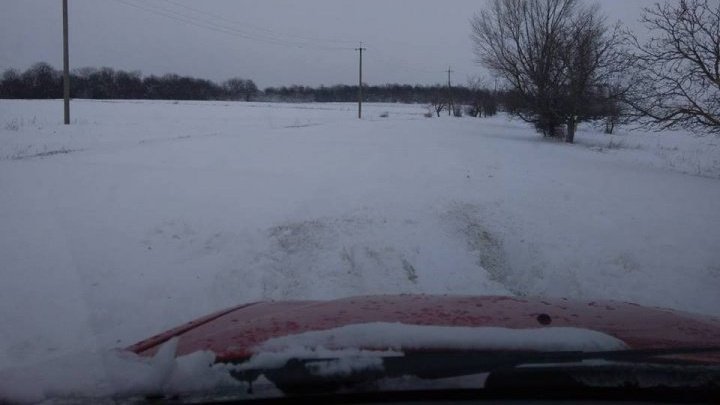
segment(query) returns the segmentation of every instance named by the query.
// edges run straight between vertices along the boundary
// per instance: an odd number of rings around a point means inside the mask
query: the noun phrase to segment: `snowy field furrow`
[[[122,347],[193,318],[232,305],[264,299],[311,299],[389,293],[548,295],[587,299],[614,299],[720,316],[720,139],[670,132],[658,134],[622,129],[611,137],[589,127],[581,128],[575,146],[542,139],[525,124],[505,118],[425,118],[423,105],[370,104],[365,107],[366,119],[357,121],[354,104],[268,104],[264,103],[74,100],[72,126],[61,126],[61,101],[0,101],[0,368],[18,366],[79,350]]]

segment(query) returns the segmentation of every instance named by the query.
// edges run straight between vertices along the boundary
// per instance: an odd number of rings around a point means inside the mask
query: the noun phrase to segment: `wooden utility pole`
[[[447,71],[448,75],[448,115],[451,116],[452,114],[453,105],[451,89],[451,73],[453,73],[450,66],[449,66]]]
[[[70,94],[69,59],[68,32],[68,0],[62,0],[63,14],[63,86],[64,108],[64,125],[70,125],[70,101],[69,103]]]
[[[362,47],[362,41],[359,48],[355,48],[355,50],[359,51],[359,73],[358,96],[358,118],[361,119],[362,117],[362,52],[367,49]]]

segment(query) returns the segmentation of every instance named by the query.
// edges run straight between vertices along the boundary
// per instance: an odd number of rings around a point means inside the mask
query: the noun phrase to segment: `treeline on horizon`
[[[260,91],[252,80],[239,78],[230,79],[219,84],[209,80],[173,74],[143,76],[139,71],[124,71],[105,67],[101,68],[87,67],[73,70],[70,75],[70,98],[91,99],[158,99],[181,100],[228,100],[302,102],[357,102],[358,85],[310,86],[292,86],[270,87]],[[12,69],[5,70],[0,81],[0,99],[57,99],[63,96],[62,72],[41,61],[22,72]],[[432,85],[384,84],[386,85],[363,85],[363,101],[370,102],[431,103],[448,97],[447,86]],[[473,104],[480,98],[500,98],[501,94],[476,86],[452,86],[452,100],[459,104]]]

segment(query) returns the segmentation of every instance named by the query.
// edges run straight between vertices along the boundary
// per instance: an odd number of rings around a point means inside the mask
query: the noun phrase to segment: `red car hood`
[[[324,301],[284,301],[251,303],[221,311],[193,321],[130,346],[128,350],[146,356],[154,354],[162,343],[178,337],[177,356],[203,350],[215,352],[218,362],[240,361],[253,355],[253,348],[270,339],[313,331],[321,331],[349,325],[382,322],[429,326],[474,327],[496,327],[514,329],[565,327],[581,328],[604,333],[622,341],[631,349],[663,349],[716,346],[720,344],[720,319],[665,309],[645,307],[629,303],[610,301],[583,302],[565,299],[521,298],[493,296],[390,295],[386,296],[366,296]],[[715,354],[712,360],[720,360]]]

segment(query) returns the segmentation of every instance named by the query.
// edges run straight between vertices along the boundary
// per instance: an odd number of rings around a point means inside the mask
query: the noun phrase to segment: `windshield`
[[[385,2],[378,0],[241,1],[139,0],[4,0],[0,10],[0,402],[33,402],[56,398],[172,395],[180,392],[207,395],[258,381],[276,385],[266,373],[277,375],[290,360],[345,359],[327,366],[334,378],[375,367],[388,370],[386,358],[412,351],[439,351],[437,358],[413,367],[430,368],[450,352],[593,352],[711,348],[720,344],[720,120],[720,4],[719,0],[647,1],[522,0]],[[702,351],[670,359],[713,364],[719,355]],[[398,384],[410,367],[404,361],[400,373],[371,386],[378,392]],[[587,367],[619,359],[572,358]],[[269,372],[261,354],[280,356]],[[492,371],[472,363],[472,375]]]

